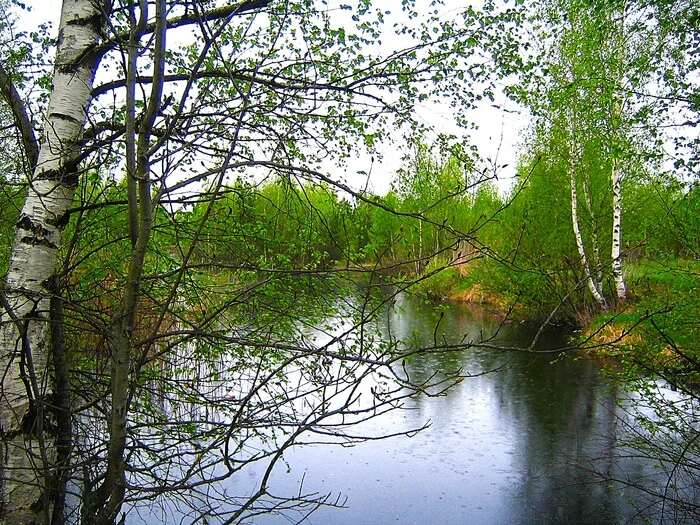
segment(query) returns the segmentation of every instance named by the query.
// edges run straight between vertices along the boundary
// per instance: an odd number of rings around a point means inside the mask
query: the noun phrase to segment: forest
[[[439,396],[470,378],[459,366],[417,376],[404,364],[421,355],[441,355],[478,348],[532,353],[541,332],[554,328],[571,335],[555,355],[600,360],[608,377],[636,389],[647,411],[635,415],[643,430],[622,444],[668,469],[667,485],[650,491],[675,517],[662,522],[691,523],[700,516],[700,422],[697,415],[700,374],[700,183],[700,83],[700,7],[696,0],[505,0],[455,8],[439,1],[219,0],[64,0],[60,20],[27,29],[21,21],[40,8],[15,0],[0,0],[0,303],[1,433],[0,524],[120,524],[138,503],[168,500],[190,509],[182,523],[250,523],[263,514],[299,513],[305,517],[321,506],[343,506],[324,494],[273,495],[267,485],[291,448],[307,443],[357,444],[391,436],[363,434],[362,425],[421,395]],[[487,338],[450,344],[438,337],[439,319],[430,343],[375,337],[371,329],[404,293],[441,307],[467,303],[498,317],[503,325],[529,323],[539,327],[530,345],[510,347]],[[487,157],[470,140],[478,105],[498,105],[503,98],[527,118],[513,167]],[[254,492],[232,496],[216,484],[240,476],[253,464],[261,473]],[[459,132],[446,132],[418,115],[431,105],[447,108]],[[373,193],[365,182],[373,169],[392,181],[386,192]],[[655,380],[671,386],[683,402],[656,397],[648,385]],[[381,162],[387,148],[401,151],[401,165]]]

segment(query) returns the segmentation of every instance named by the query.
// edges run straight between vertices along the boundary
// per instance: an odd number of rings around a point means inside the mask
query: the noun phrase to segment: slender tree
[[[660,59],[668,34],[659,26],[649,22],[648,9],[623,0],[601,5],[579,2],[540,1],[534,9],[533,23],[549,36],[543,40],[539,66],[529,70],[530,88],[520,92],[520,99],[526,101],[540,119],[539,132],[549,133],[553,141],[561,140],[555,134],[573,141],[569,150],[581,152],[575,162],[568,161],[571,167],[576,166],[576,189],[572,175],[572,216],[576,215],[580,224],[573,227],[582,262],[586,272],[589,289],[601,307],[605,307],[601,271],[607,266],[614,283],[613,290],[618,302],[628,298],[623,269],[623,228],[624,224],[623,183],[638,177],[654,164],[661,152],[659,115],[656,102],[644,95],[651,93],[654,72],[660,65]],[[567,112],[570,131],[563,133],[556,121]],[[588,232],[581,226],[583,208],[590,223]],[[608,245],[610,257],[604,259],[601,254]],[[605,179],[599,175],[606,171]]]

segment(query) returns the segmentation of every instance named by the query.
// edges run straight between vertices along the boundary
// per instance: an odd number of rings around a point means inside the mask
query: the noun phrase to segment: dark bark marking
[[[24,236],[19,240],[24,244],[35,246],[45,246],[49,248],[56,249],[59,247],[57,245],[49,241],[45,238],[39,238],[32,236]]]
[[[51,169],[45,170],[37,174],[36,179],[39,180],[47,180],[56,181],[73,188],[77,186],[79,181],[79,174],[78,172],[79,160],[68,160],[59,169]]]
[[[46,235],[50,233],[49,230],[40,225],[34,223],[30,217],[24,214],[20,219],[17,224],[17,228],[32,232],[37,235]]]
[[[70,213],[67,211],[61,215],[56,218],[46,221],[62,230],[66,227],[70,219]]]
[[[75,118],[69,115],[61,113],[55,112],[54,112],[50,114],[50,118],[54,118],[71,122],[75,124],[82,125],[82,121]]]
[[[17,432],[27,436],[36,437],[36,431],[35,433],[36,426],[35,422],[37,417],[36,408],[36,404],[34,400],[30,396],[29,408],[22,421],[21,429]]]
[[[76,17],[72,19],[66,21],[66,26],[91,26],[100,29],[102,21],[102,16],[101,12],[89,17]]]
[[[49,230],[40,225],[34,223],[30,217],[24,214],[17,223],[17,228],[31,233],[31,235],[25,235],[20,238],[20,242],[34,246],[44,246],[56,249],[59,248],[47,238],[51,233]]]

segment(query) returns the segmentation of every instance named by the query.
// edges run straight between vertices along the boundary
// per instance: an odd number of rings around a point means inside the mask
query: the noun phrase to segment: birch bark
[[[612,271],[615,284],[617,298],[622,301],[627,300],[627,290],[622,269],[621,230],[622,201],[621,180],[621,175],[618,166],[618,162],[615,156],[612,163],[612,172],[611,176],[612,182],[613,206],[612,243],[612,251],[611,255],[612,263]]]
[[[607,301],[601,291],[600,286],[594,275],[585,247],[578,217],[578,196],[576,180],[576,163],[574,154],[570,152],[569,170],[569,174],[571,190],[571,209],[572,225],[576,243],[583,267],[587,284],[590,291],[597,303],[604,309],[608,308]]]
[[[573,88],[569,102],[570,106],[566,111],[564,116],[568,131],[568,167],[571,197],[571,209],[572,227],[578,252],[584,272],[585,279],[589,290],[594,299],[602,309],[607,310],[609,305],[602,291],[600,281],[587,253],[580,225],[579,210],[579,201],[577,185],[577,173],[583,152],[580,138],[576,123],[582,119],[584,111],[579,106],[579,100],[578,87]],[[569,67],[568,76],[572,86],[577,86],[578,76],[572,63]],[[592,203],[585,179],[583,183],[585,204],[590,208],[591,215],[593,215]],[[599,257],[594,225],[593,241],[595,258]]]
[[[622,269],[622,244],[621,240],[622,192],[621,187],[622,173],[620,169],[618,158],[622,133],[620,129],[623,117],[623,102],[620,97],[623,90],[623,64],[625,64],[625,26],[627,2],[623,2],[616,32],[614,55],[617,55],[616,66],[611,104],[612,141],[612,157],[611,178],[613,205],[611,252],[612,270],[617,298],[623,302],[627,300],[627,290]]]
[[[2,323],[0,330],[0,365],[2,372],[2,392],[0,398],[0,422],[2,439],[1,482],[2,507],[0,513],[0,523],[48,523],[52,514],[50,493],[55,451],[54,439],[44,431],[46,398],[51,387],[48,366],[50,353],[49,324],[49,304],[51,285],[61,233],[68,220],[67,212],[72,201],[77,183],[77,163],[82,128],[86,119],[86,109],[90,101],[95,68],[99,60],[99,54],[95,52],[103,17],[97,3],[91,0],[63,2],[52,91],[46,117],[38,159],[17,228],[11,254],[9,270],[4,285]]]

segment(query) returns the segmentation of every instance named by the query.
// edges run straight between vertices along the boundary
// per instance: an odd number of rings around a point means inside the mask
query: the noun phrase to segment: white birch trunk
[[[48,365],[50,352],[48,323],[49,311],[49,280],[53,274],[62,231],[68,219],[67,212],[72,201],[77,183],[76,160],[79,152],[81,131],[86,119],[86,109],[90,101],[97,54],[92,52],[98,39],[102,17],[97,3],[91,0],[72,0],[63,3],[52,90],[37,165],[18,224],[5,285],[6,307],[10,312],[3,311],[0,332],[0,366],[3,372],[0,417],[4,450],[2,456],[2,508],[0,522],[16,524],[48,522],[51,511],[47,490],[54,452],[53,439],[43,433],[43,403],[49,387]]]
[[[612,270],[617,298],[623,302],[627,300],[627,291],[622,268],[622,247],[621,236],[622,196],[621,183],[622,175],[619,167],[618,158],[619,152],[617,146],[621,138],[619,126],[623,119],[623,102],[620,98],[623,86],[623,71],[619,65],[615,81],[615,91],[612,97],[612,141],[613,149],[612,156],[611,179],[613,202],[613,214],[611,252]],[[627,7],[627,2],[624,2],[621,9],[621,15],[619,19],[619,29],[616,41],[616,53],[619,64],[625,64],[625,23]]]
[[[578,214],[578,197],[575,172],[576,172],[575,161],[571,156],[569,170],[571,190],[571,207],[572,225],[577,247],[584,271],[588,287],[596,302],[604,309],[608,308],[607,302],[601,291],[600,286],[594,275],[586,252],[582,234],[580,228]]]
[[[621,176],[618,166],[618,162],[616,157],[613,158],[611,178],[612,182],[613,206],[612,241],[612,251],[611,255],[612,263],[612,270],[615,286],[617,298],[622,301],[627,300],[627,291],[622,268],[621,229],[622,203]]]

